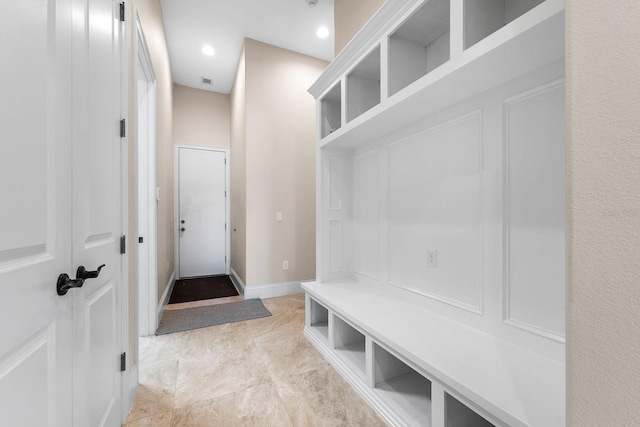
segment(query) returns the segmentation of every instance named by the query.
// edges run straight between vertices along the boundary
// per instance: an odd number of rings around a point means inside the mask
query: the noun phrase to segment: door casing
[[[143,246],[135,245],[136,253],[138,309],[137,336],[153,335],[157,327],[157,307],[158,295],[157,272],[157,210],[156,187],[157,183],[156,164],[156,79],[139,16],[136,10],[135,15],[134,48],[134,100],[135,128],[137,133],[136,156],[136,175],[135,192],[136,206],[135,212],[136,222],[136,234],[131,238],[137,240],[139,236],[144,238]],[[141,80],[145,81],[146,102],[140,105],[139,93]],[[141,118],[141,113],[146,114],[146,121]],[[145,130],[141,128],[144,123]]]

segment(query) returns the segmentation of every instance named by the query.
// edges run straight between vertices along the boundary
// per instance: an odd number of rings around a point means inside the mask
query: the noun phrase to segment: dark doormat
[[[176,281],[168,304],[179,303],[202,300],[233,296],[239,295],[229,276],[223,275],[213,276],[181,279]]]
[[[260,299],[250,299],[237,302],[174,310],[165,310],[155,335],[162,335],[177,332],[219,325],[223,324],[268,317],[272,315],[264,306]]]

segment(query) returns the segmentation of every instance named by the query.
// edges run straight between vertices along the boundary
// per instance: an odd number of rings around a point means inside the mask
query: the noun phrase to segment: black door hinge
[[[125,22],[125,4],[123,1],[121,4],[120,2],[119,11],[120,15],[119,18],[121,22]]]
[[[126,136],[126,121],[125,119],[121,119],[120,124],[120,137],[123,138]]]
[[[122,372],[126,371],[126,352],[123,352],[120,357],[120,371]]]
[[[144,241],[143,237],[141,235],[138,239],[138,240],[139,243],[143,243]]]
[[[124,234],[120,239],[120,254],[125,254],[126,252],[126,237]]]

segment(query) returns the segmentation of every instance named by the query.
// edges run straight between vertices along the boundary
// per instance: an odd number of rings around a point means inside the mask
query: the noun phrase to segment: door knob
[[[96,271],[87,271],[84,266],[79,266],[76,272],[76,278],[79,279],[86,279],[97,278],[99,275],[102,268],[106,266],[105,264],[101,265],[100,265]]]
[[[183,232],[186,230],[183,226],[180,230]]]
[[[56,287],[58,295],[62,296],[67,294],[68,290],[72,288],[77,288],[82,287],[84,283],[84,279],[70,279],[67,274],[60,274],[58,278]]]
[[[184,224],[185,224],[185,220],[181,220],[181,223]]]

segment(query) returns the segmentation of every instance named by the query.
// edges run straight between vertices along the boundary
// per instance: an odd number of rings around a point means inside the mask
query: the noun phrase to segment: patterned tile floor
[[[363,426],[372,427],[385,425],[377,415],[308,342],[302,332],[304,321],[304,295],[297,295],[263,300],[264,305],[272,312],[272,317],[140,339],[140,384],[133,407],[124,427],[233,426],[258,426],[263,427],[296,426]],[[214,300],[170,305],[169,310],[203,305],[236,301],[242,297],[231,297]]]

